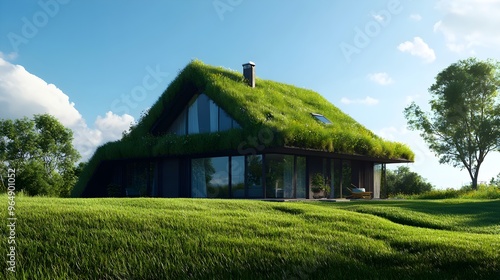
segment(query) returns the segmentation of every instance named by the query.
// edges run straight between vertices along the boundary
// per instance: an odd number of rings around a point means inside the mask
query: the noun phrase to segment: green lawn
[[[270,202],[239,200],[167,199],[68,199],[17,197],[16,202],[16,279],[340,279],[500,279],[500,200],[386,201],[364,201],[348,203],[306,202]],[[2,195],[0,206],[7,209],[7,197]],[[3,237],[4,259],[8,248],[7,239]],[[8,236],[8,228],[3,226],[1,236]]]

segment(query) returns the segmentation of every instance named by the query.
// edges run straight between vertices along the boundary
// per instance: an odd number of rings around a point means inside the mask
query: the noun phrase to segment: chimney
[[[250,62],[243,64],[243,73],[244,77],[248,83],[249,86],[253,88],[255,87],[255,63],[251,61]]]

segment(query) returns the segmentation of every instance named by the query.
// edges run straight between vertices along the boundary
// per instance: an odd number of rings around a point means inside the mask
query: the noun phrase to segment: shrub
[[[477,190],[471,190],[465,193],[461,196],[461,198],[482,199],[500,199],[500,188],[496,186],[492,185],[480,184]]]
[[[416,195],[411,195],[403,194],[399,193],[395,195],[391,195],[390,198],[409,199],[450,199],[454,198],[465,199],[500,199],[500,188],[496,186],[492,185],[480,184],[477,190],[473,190],[470,186],[465,186],[458,190],[456,189],[449,188],[445,190],[433,190]]]
[[[420,199],[442,199],[459,198],[463,193],[463,191],[450,188],[449,188],[445,190],[432,190],[421,194],[415,197],[415,198]]]
[[[425,193],[432,190],[433,186],[417,173],[410,171],[409,167],[403,166],[399,166],[396,171],[387,170],[387,193],[389,197],[391,197],[396,194],[404,194],[408,195]]]

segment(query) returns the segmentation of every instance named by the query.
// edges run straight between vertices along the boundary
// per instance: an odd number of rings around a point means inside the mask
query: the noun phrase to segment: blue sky
[[[241,64],[251,60],[255,62],[257,76],[314,90],[377,134],[387,139],[407,143],[416,153],[416,162],[408,166],[440,188],[458,187],[470,181],[466,172],[439,163],[417,133],[407,130],[402,110],[413,100],[427,110],[429,97],[428,90],[437,74],[452,63],[471,56],[500,60],[499,0],[467,0],[413,1],[409,0],[337,1],[326,0],[308,1],[221,0],[191,1],[97,1],[42,0],[38,1],[1,1],[0,6],[0,118],[16,118],[37,113],[51,113],[74,131],[75,145],[87,160],[98,145],[121,138],[121,132],[140,116],[141,112],[151,106],[181,69],[192,59],[199,59],[206,63],[241,71]],[[489,155],[481,170],[480,180],[486,181],[500,173],[499,152]]]

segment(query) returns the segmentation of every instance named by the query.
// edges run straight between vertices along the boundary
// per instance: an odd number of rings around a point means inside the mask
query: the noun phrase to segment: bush
[[[390,198],[396,195],[408,195],[419,194],[427,192],[432,190],[433,186],[418,174],[410,171],[409,167],[403,166],[399,166],[396,171],[387,170],[387,194]]]
[[[443,199],[460,198],[463,193],[463,191],[449,188],[450,189],[442,190],[432,190],[421,194],[415,197],[418,199]]]
[[[500,188],[494,185],[480,184],[477,190],[473,190],[470,186],[465,186],[458,190],[449,188],[445,190],[433,190],[416,195],[397,194],[389,196],[392,198],[405,199],[451,199],[455,198],[464,199],[500,199]]]
[[[500,199],[500,188],[494,185],[479,184],[477,191],[472,190],[465,193],[461,196],[461,198],[482,199]]]

